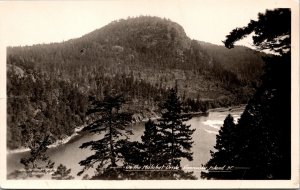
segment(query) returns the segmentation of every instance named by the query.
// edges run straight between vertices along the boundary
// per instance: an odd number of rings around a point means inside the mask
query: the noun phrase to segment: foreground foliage
[[[71,171],[71,169],[67,169],[66,166],[65,166],[61,164],[57,167],[57,168],[55,172],[52,175],[52,179],[59,180],[69,180],[74,179],[74,177],[70,175]]]
[[[132,118],[132,114],[125,112],[120,112],[121,107],[124,102],[123,96],[119,95],[112,96],[108,95],[101,101],[99,101],[93,98],[91,98],[92,103],[90,108],[87,113],[89,115],[94,114],[95,119],[81,131],[86,131],[92,133],[97,133],[103,136],[98,141],[91,141],[84,143],[80,146],[81,149],[85,148],[89,148],[96,152],[94,154],[79,162],[79,164],[84,168],[76,175],[81,175],[83,172],[97,164],[97,171],[99,176],[108,169],[115,168],[118,166],[118,162],[123,157],[119,154],[119,150],[127,140],[127,134],[132,134],[131,130],[127,129],[127,125],[131,122]],[[125,140],[121,141],[122,136],[126,138]]]
[[[149,120],[145,124],[145,131],[141,138],[143,142],[132,142],[122,147],[122,153],[125,159],[125,167],[128,176],[132,179],[196,179],[191,172],[184,172],[180,166],[181,159],[185,158],[191,161],[193,159],[191,149],[193,141],[192,140],[192,135],[195,129],[190,129],[191,125],[187,125],[184,123],[192,117],[182,113],[182,104],[177,95],[177,91],[174,89],[170,89],[166,100],[161,104],[162,116],[155,122]],[[135,169],[137,166],[137,172]]]
[[[206,165],[208,172],[202,172],[202,177],[212,179],[290,179],[291,175],[291,78],[290,80],[291,70],[290,35],[290,26],[291,20],[290,9],[276,9],[272,11],[268,9],[265,14],[259,14],[259,21],[253,21],[246,27],[233,30],[227,37],[225,44],[228,48],[233,47],[233,43],[254,30],[255,34],[253,38],[255,45],[262,49],[267,49],[279,54],[265,59],[266,65],[264,69],[265,73],[261,76],[262,84],[257,89],[254,95],[249,101],[240,119],[237,124],[233,123],[231,116],[226,118],[217,138],[216,150],[212,153],[212,157]],[[235,167],[229,172],[216,172],[208,169],[211,167],[223,165]]]

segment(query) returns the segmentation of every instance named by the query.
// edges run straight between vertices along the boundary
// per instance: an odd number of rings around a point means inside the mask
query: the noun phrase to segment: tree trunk
[[[110,143],[110,148],[111,156],[110,154],[111,159],[111,163],[112,167],[116,167],[117,166],[116,163],[114,151],[113,144],[112,129],[111,122],[112,112],[110,115],[109,123],[109,127]]]

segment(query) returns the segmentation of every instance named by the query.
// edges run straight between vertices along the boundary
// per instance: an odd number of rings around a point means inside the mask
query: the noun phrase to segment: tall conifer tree
[[[177,95],[177,90],[171,89],[167,98],[165,102],[161,106],[162,113],[162,117],[158,121],[157,127],[159,132],[163,137],[163,141],[162,144],[167,145],[161,155],[164,160],[165,164],[168,164],[172,166],[176,166],[180,167],[181,158],[185,158],[189,160],[193,160],[192,154],[193,154],[190,150],[192,146],[193,141],[192,140],[192,135],[195,129],[190,129],[191,126],[184,123],[192,117],[186,114],[182,114],[182,104]]]
[[[216,165],[217,163],[220,164],[220,162],[223,162],[222,166],[223,165],[227,165],[229,164],[233,154],[232,153],[235,146],[234,144],[236,139],[235,138],[236,132],[236,128],[233,117],[229,114],[225,119],[223,125],[219,131],[219,134],[217,135],[217,139],[215,147],[213,147],[217,150],[213,153],[212,152],[212,157],[221,158],[223,159],[221,160],[220,160],[216,163],[215,164],[213,160],[210,160],[211,165]],[[217,154],[221,156],[216,156]]]
[[[227,174],[221,175],[215,172],[209,174],[206,178],[228,179],[232,178],[241,179],[290,179],[291,175],[291,76],[291,13],[290,9],[276,9],[274,10],[267,10],[264,14],[260,13],[258,16],[258,21],[251,20],[246,27],[234,29],[230,34],[226,36],[224,43],[227,48],[233,48],[235,42],[254,32],[253,39],[254,44],[258,49],[265,50],[278,54],[264,58],[266,64],[264,69],[265,71],[261,78],[262,82],[260,87],[257,88],[255,94],[249,101],[237,125],[236,137],[234,141],[234,150],[230,159],[233,166],[237,168],[247,168],[241,170],[233,175],[232,171]],[[223,164],[221,155],[214,154],[212,159],[207,163]]]
[[[25,138],[22,139],[23,143],[26,147],[30,149],[30,155],[26,157],[22,158],[21,157],[20,163],[23,164],[26,171],[28,177],[32,177],[35,176],[40,177],[46,173],[42,172],[34,172],[39,170],[41,171],[49,169],[49,170],[53,168],[54,164],[54,162],[50,160],[49,156],[47,154],[48,147],[51,143],[52,142],[51,137],[51,135],[47,134],[45,135],[36,129],[43,126],[38,126],[32,122],[26,122],[26,124],[22,125],[22,134]],[[33,126],[34,126],[33,129],[29,128]]]
[[[98,173],[95,177],[104,178],[109,178],[113,179],[118,177],[117,173],[115,169],[118,167],[118,162],[123,158],[120,154],[120,150],[124,143],[127,143],[127,134],[132,134],[131,130],[126,129],[126,126],[131,122],[132,118],[132,114],[125,112],[120,111],[121,107],[124,102],[123,96],[118,95],[112,96],[106,95],[102,101],[95,100],[94,98],[91,98],[92,104],[90,108],[87,113],[89,115],[93,114],[96,119],[90,124],[83,129],[83,131],[87,131],[93,133],[103,134],[104,135],[100,140],[94,141],[90,141],[82,144],[79,148],[89,148],[96,153],[79,162],[80,166],[84,166],[83,170],[78,173],[79,176],[86,170],[93,166],[94,164],[98,163],[97,169]],[[122,137],[125,137],[125,140],[120,141]]]
[[[237,133],[237,129],[235,123],[234,124],[234,119],[230,113],[225,119],[224,122],[223,126],[220,128],[219,133],[216,137],[216,145],[214,146],[215,150],[216,151],[211,151],[211,159],[207,162],[205,166],[208,170],[208,173],[202,172],[201,175],[203,178],[207,178],[216,177],[221,178],[225,175],[229,176],[227,175],[229,174],[225,172],[233,172],[231,171],[225,171],[231,166],[236,164],[235,156],[236,154]],[[213,169],[211,170],[210,168],[214,168],[215,166],[220,167],[224,167],[224,171],[216,171]]]
[[[145,125],[145,129],[144,134],[141,138],[143,143],[143,150],[145,155],[144,155],[146,159],[145,160],[145,164],[148,165],[164,165],[164,161],[161,156],[162,151],[168,146],[164,143],[164,142],[162,134],[159,133],[157,125],[151,120],[148,120],[147,124],[146,122]]]

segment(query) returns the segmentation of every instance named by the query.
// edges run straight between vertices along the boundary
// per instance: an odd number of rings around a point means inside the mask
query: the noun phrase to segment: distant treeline
[[[154,115],[147,115],[147,113],[151,113],[159,114],[159,105],[161,101],[165,99],[167,90],[155,87],[144,81],[137,81],[130,77],[124,77],[116,75],[112,78],[106,77],[102,77],[97,80],[97,85],[93,90],[87,91],[70,82],[52,78],[46,74],[40,74],[31,69],[26,69],[20,65],[18,66],[10,66],[8,74],[7,87],[8,105],[7,110],[8,132],[7,130],[8,148],[13,149],[23,147],[22,140],[24,137],[21,131],[24,127],[34,129],[37,134],[42,133],[51,133],[56,140],[65,138],[73,133],[75,128],[84,124],[86,120],[85,114],[89,105],[88,101],[89,97],[94,95],[100,99],[104,96],[115,91],[124,93],[127,101],[123,108],[134,113],[145,112],[144,117],[150,117]],[[186,98],[182,97],[184,112],[206,112],[208,109],[236,105],[237,103],[229,99],[211,100],[205,100]],[[98,95],[93,93],[99,92]]]
[[[21,47],[7,47],[7,90],[8,102],[7,106],[8,120],[8,147],[13,149],[22,147],[21,141],[22,137],[21,128],[25,127],[36,128],[37,133],[49,132],[57,139],[63,138],[73,133],[75,127],[85,124],[85,113],[88,106],[89,95],[102,100],[106,95],[116,92],[123,94],[126,99],[126,103],[123,108],[131,112],[140,114],[145,118],[150,117],[160,112],[158,104],[165,98],[168,89],[176,87],[183,104],[184,112],[204,112],[211,108],[245,104],[254,92],[256,87],[260,82],[257,76],[261,75],[263,62],[260,58],[262,54],[244,47],[237,47],[234,52],[223,47],[198,42],[187,37],[182,27],[175,23],[168,20],[155,17],[137,17],[110,23],[106,26],[82,37],[64,42]],[[41,126],[45,126],[45,130],[41,130]]]

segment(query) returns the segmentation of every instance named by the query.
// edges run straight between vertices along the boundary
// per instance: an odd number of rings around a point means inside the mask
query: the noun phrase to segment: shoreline
[[[58,140],[52,144],[47,147],[50,148],[55,148],[61,145],[62,145],[66,144],[72,140],[76,137],[80,135],[80,133],[79,133],[85,126],[86,125],[81,125],[83,126],[76,127],[73,134],[64,138],[60,140]],[[216,112],[216,111],[220,112],[224,112],[230,110],[228,109],[235,110],[243,108],[244,109],[246,105],[247,104],[243,104],[236,106],[225,107],[213,108],[206,111],[208,112],[195,112],[189,113],[187,114],[195,115],[208,114],[211,112]],[[8,150],[7,148],[6,154],[13,154],[29,152],[31,150],[28,148],[17,148],[19,149]],[[147,122],[148,120],[149,119],[154,120],[159,118],[161,117],[153,117],[149,118],[144,118],[139,121],[140,122]],[[136,121],[132,123],[138,123]]]
[[[61,145],[67,144],[70,141],[74,138],[78,136],[80,131],[85,127],[83,126],[79,126],[81,127],[76,127],[73,134],[64,138],[60,140],[58,140],[52,144],[47,147],[49,148],[55,148]],[[23,153],[28,152],[31,150],[28,148],[17,148],[19,149],[9,150],[7,148],[6,154],[10,154]]]
[[[213,112],[217,111],[221,112],[230,111],[228,110],[232,111],[240,109],[244,108],[242,109],[244,110],[247,104],[240,104],[240,105],[225,107],[213,108],[208,110],[207,112],[209,112],[213,111]]]

